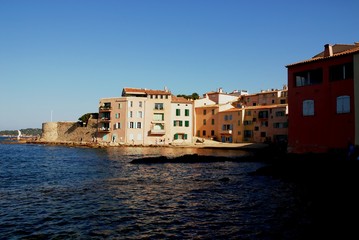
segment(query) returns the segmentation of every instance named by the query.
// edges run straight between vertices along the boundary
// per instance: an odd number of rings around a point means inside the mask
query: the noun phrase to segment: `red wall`
[[[296,152],[324,152],[330,149],[346,148],[348,141],[354,142],[354,86],[353,79],[342,80],[329,82],[329,66],[353,61],[352,55],[344,56],[326,59],[309,63],[305,63],[292,66],[288,66],[288,97],[289,111],[288,120],[289,124],[288,133],[288,141],[289,151]],[[317,68],[323,68],[323,83],[309,86],[296,87],[295,82],[294,73]],[[346,114],[336,114],[336,96],[349,95],[351,102],[351,112]],[[314,116],[303,116],[302,111],[302,102],[309,99],[314,100]]]

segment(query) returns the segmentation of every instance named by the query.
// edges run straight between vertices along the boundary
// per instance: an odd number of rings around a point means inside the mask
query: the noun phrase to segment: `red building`
[[[312,152],[326,152],[331,149],[346,149],[349,142],[359,146],[359,43],[349,45],[337,44],[333,45],[325,44],[324,51],[307,60],[292,64],[286,66],[288,71],[288,104],[289,108],[288,123],[288,151],[297,153]]]

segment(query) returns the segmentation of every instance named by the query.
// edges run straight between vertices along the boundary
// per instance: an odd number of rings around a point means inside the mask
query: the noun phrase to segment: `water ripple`
[[[228,162],[184,164],[133,165],[128,162],[137,157],[162,155],[171,156],[198,153],[193,150],[178,150],[162,148],[134,148],[88,149],[33,145],[0,145],[0,205],[1,239],[189,239],[273,239],[284,238],[289,231],[292,236],[301,231],[299,215],[296,209],[303,209],[296,200],[295,185],[266,177],[251,176],[247,173],[259,168],[262,163],[244,163]],[[243,153],[230,151],[198,150],[200,154],[233,155]],[[288,226],[287,221],[299,223]]]

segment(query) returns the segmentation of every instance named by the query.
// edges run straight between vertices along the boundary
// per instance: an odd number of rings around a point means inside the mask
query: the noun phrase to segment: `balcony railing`
[[[107,112],[112,110],[112,108],[108,106],[100,106],[99,109],[100,112]]]
[[[97,131],[102,132],[110,132],[110,128],[108,127],[101,127],[97,129],[99,130]]]
[[[154,129],[150,130],[149,134],[152,135],[165,135],[165,133],[166,133],[164,129]]]
[[[109,122],[111,119],[107,117],[103,117],[98,120],[101,122]]]
[[[220,133],[226,135],[232,135],[232,130],[221,130]]]

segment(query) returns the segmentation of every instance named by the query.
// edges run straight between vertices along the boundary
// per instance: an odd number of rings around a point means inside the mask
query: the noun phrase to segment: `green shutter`
[[[178,134],[175,134],[174,137],[175,140],[179,139],[178,138]]]

